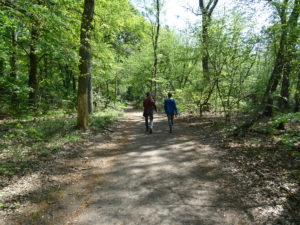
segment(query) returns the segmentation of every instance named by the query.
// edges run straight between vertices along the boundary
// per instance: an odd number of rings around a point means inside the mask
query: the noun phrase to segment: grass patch
[[[90,119],[90,128],[91,130],[96,132],[101,131],[105,128],[109,126],[117,120],[123,117],[123,113],[120,111],[112,110],[106,111],[98,112],[92,115]]]
[[[27,120],[17,120],[10,122],[2,123],[0,126],[0,176],[12,176],[18,174],[23,174],[33,170],[37,170],[39,162],[52,159],[57,152],[61,151],[63,146],[80,142],[86,138],[82,131],[76,129],[76,117],[74,116],[68,117],[62,114],[55,117],[52,116]],[[94,132],[100,132],[112,124],[122,116],[122,112],[118,110],[110,110],[98,112],[90,116],[90,129]]]
[[[1,203],[0,201],[0,209],[3,208],[7,207],[6,206],[6,204],[5,203]]]

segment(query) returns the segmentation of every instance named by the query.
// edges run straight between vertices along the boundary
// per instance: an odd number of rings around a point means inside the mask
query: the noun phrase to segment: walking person
[[[153,124],[153,117],[154,109],[157,113],[157,110],[155,102],[150,92],[147,92],[146,94],[146,98],[145,98],[143,103],[144,111],[143,115],[145,118],[145,120],[146,132],[150,131],[148,132],[151,134],[152,134]],[[149,122],[149,118],[150,120],[150,125]]]
[[[168,93],[168,97],[164,102],[164,107],[165,113],[166,113],[168,118],[169,132],[172,133],[173,122],[174,120],[174,116],[178,114],[178,109],[177,111],[176,103],[175,99],[172,98],[172,93],[170,92]]]

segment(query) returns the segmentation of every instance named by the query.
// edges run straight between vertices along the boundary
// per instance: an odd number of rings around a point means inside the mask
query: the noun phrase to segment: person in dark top
[[[169,128],[169,132],[172,133],[172,129],[173,125],[174,115],[178,115],[178,111],[176,106],[176,102],[175,99],[172,98],[172,93],[169,92],[168,94],[168,98],[164,100],[164,108],[165,112],[167,115]]]
[[[144,111],[143,116],[145,117],[145,121],[146,131],[147,133],[149,130],[150,135],[152,133],[153,125],[153,116],[154,110],[157,111],[156,105],[154,100],[150,92],[147,92],[146,94],[146,98],[145,98],[143,103]],[[150,125],[149,122],[149,117],[150,119]]]

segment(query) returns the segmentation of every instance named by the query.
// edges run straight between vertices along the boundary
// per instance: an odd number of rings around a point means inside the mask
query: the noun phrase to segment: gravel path
[[[224,168],[223,160],[219,160],[226,154],[223,150],[218,148],[219,137],[209,129],[205,127],[205,120],[200,123],[187,123],[182,119],[176,118],[173,135],[168,133],[167,120],[163,115],[155,115],[155,120],[153,134],[146,133],[141,112],[126,112],[126,118],[122,120],[110,135],[97,135],[81,149],[81,158],[75,158],[66,164],[66,168],[49,173],[48,182],[61,180],[58,188],[34,201],[34,197],[25,207],[0,221],[0,225],[95,225],[146,225],[150,224],[177,225],[240,225],[255,224],[254,220],[240,198],[241,193],[233,188],[233,181]],[[70,182],[63,182],[69,178]]]
[[[224,188],[227,179],[218,158],[222,156],[222,152],[216,148],[216,140],[212,137],[208,140],[206,139],[207,133],[182,122],[175,124],[173,135],[168,133],[166,119],[162,116],[155,116],[155,122],[153,134],[146,133],[140,113],[128,113],[128,117],[122,123],[126,129],[120,132],[129,132],[128,142],[124,147],[117,159],[117,163],[109,173],[105,174],[108,183],[103,186],[96,187],[89,200],[89,206],[76,215],[72,223],[85,225],[108,224],[200,224],[206,225],[229,224],[252,224],[251,219],[244,211],[235,195],[234,190]]]

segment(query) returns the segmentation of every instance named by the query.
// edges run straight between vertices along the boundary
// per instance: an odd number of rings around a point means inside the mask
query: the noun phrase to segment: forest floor
[[[141,112],[126,112],[125,117],[113,125],[104,133],[90,134],[88,140],[81,144],[71,145],[58,152],[53,160],[44,162],[40,170],[25,175],[12,177],[5,185],[0,186],[0,202],[6,202],[5,207],[0,207],[0,225],[20,224],[25,225],[34,224],[38,225],[75,224],[87,225],[104,224],[198,224],[208,225],[285,224],[299,224],[300,218],[299,168],[300,162],[280,150],[259,145],[257,138],[246,142],[241,139],[224,139],[225,129],[220,118],[214,117],[202,119],[182,116],[175,119],[174,133],[169,134],[165,115],[156,114],[153,134],[146,133]],[[260,135],[261,141],[268,142]]]

